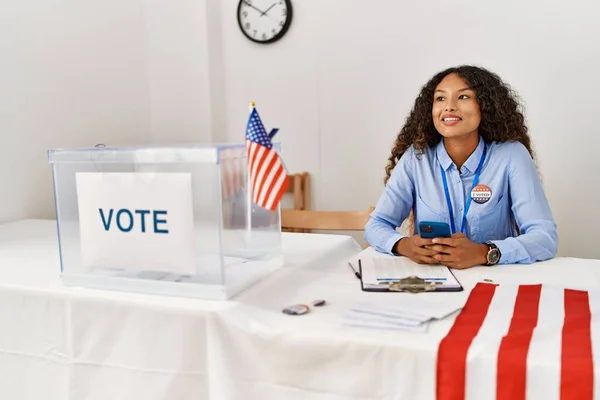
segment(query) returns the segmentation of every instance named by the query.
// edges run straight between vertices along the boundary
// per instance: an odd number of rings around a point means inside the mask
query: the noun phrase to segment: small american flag
[[[272,211],[276,209],[282,197],[286,191],[289,181],[286,170],[278,154],[273,148],[272,139],[279,129],[273,129],[268,135],[265,129],[256,108],[252,107],[247,125],[246,134],[246,144],[248,152],[248,163],[253,202],[262,207]]]

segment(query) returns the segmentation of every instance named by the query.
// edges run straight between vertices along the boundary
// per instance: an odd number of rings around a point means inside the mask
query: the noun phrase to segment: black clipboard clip
[[[388,286],[388,291],[399,292],[405,292],[416,293],[429,292],[436,291],[436,283],[432,281],[425,281],[424,279],[417,276],[409,276],[396,281],[382,282],[379,284]]]

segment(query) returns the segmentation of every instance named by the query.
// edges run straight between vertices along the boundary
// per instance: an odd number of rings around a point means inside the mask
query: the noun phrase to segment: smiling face
[[[438,85],[434,93],[434,98],[432,110],[432,116],[435,128],[444,138],[467,138],[478,134],[478,129],[481,119],[481,114],[479,105],[476,99],[475,91],[469,87],[467,83],[455,73],[451,73],[445,77]]]

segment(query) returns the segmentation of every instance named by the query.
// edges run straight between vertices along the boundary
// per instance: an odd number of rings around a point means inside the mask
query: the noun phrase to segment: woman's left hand
[[[456,233],[450,238],[435,238],[431,241],[435,244],[426,247],[439,253],[432,257],[438,261],[443,265],[457,269],[464,269],[479,265],[485,265],[487,262],[487,257],[488,249],[487,245],[475,243],[471,241],[463,233]]]

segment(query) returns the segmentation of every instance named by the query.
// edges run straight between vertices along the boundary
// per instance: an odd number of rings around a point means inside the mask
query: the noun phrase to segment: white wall
[[[594,155],[598,134],[594,99],[600,87],[600,49],[595,43],[600,33],[594,22],[600,15],[600,7],[591,0],[575,0],[568,2],[533,0],[526,2],[511,0],[496,4],[471,0],[414,2],[387,0],[368,2],[353,0],[294,0],[294,21],[285,39],[269,46],[256,45],[243,37],[236,23],[237,0],[141,0],[75,3],[30,1],[28,5],[11,4],[0,16],[0,49],[6,62],[1,62],[0,125],[6,150],[0,160],[0,177],[7,193],[0,201],[0,221],[51,213],[51,183],[44,153],[47,147],[153,141],[160,143],[216,141],[243,141],[248,101],[255,100],[267,127],[278,127],[289,172],[308,170],[313,176],[313,206],[319,209],[359,209],[374,204],[382,189],[383,171],[391,145],[420,87],[434,72],[454,64],[475,63],[496,71],[516,88],[526,102],[529,124],[542,169],[546,190],[560,228],[560,255],[600,258],[600,233],[591,228],[580,231],[600,218],[595,172],[600,163]]]
[[[182,143],[210,141],[214,131],[227,129],[219,125],[224,119],[212,119],[213,108],[224,108],[218,100],[223,87],[218,78],[222,63],[218,53],[220,46],[218,37],[221,27],[212,28],[212,23],[219,14],[218,3],[201,0],[145,0],[147,45],[146,50],[150,107],[151,132],[153,140],[157,143]],[[209,52],[216,53],[212,58]]]
[[[61,0],[30,0],[3,4],[0,22],[0,131],[1,138],[0,177],[3,191],[0,200],[0,223],[29,217],[54,218],[51,172],[46,153],[49,148],[80,146],[92,146],[99,143],[114,145],[133,145],[151,143],[212,142],[214,132],[225,132],[227,128],[222,99],[219,103],[223,85],[218,78],[221,68],[219,39],[220,21],[216,18],[217,28],[211,25],[220,12],[219,3],[200,0],[185,0],[169,3],[157,0],[112,0],[77,2]]]
[[[149,128],[147,79],[145,75],[145,51],[144,10],[142,0],[110,0],[77,2],[60,0],[30,0],[26,1],[3,2],[0,17],[0,179],[2,186],[0,201],[0,223],[28,217],[50,217],[54,216],[51,173],[46,154],[48,148],[74,146],[92,146],[98,143],[130,144],[145,140]]]
[[[600,163],[595,154],[599,139],[595,97],[600,89],[600,48],[597,44],[600,28],[594,23],[600,15],[600,6],[591,0],[555,1],[527,1],[511,0],[495,3],[474,0],[386,1],[367,2],[355,0],[331,1],[303,0],[294,2],[294,21],[287,35],[281,42],[266,46],[255,45],[242,36],[236,23],[236,1],[223,1],[221,16],[229,140],[240,140],[246,118],[245,107],[249,99],[255,99],[267,125],[281,128],[278,137],[282,142],[286,162],[291,172],[307,170],[313,174],[314,206],[319,209],[363,209],[376,202],[381,190],[385,164],[393,142],[422,84],[437,71],[454,64],[475,63],[496,71],[518,91],[526,104],[531,136],[538,154],[547,194],[559,227],[561,256],[600,257],[600,232],[593,228],[600,215],[597,171]]]

